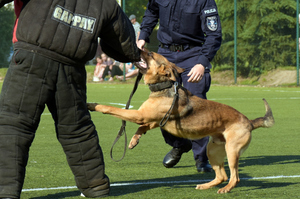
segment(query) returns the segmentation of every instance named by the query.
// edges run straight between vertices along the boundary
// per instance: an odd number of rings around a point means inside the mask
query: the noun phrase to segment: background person
[[[182,83],[184,87],[191,91],[191,93],[201,98],[206,99],[206,94],[210,87],[211,82],[210,71],[211,66],[210,62],[213,58],[220,47],[222,38],[220,21],[216,4],[214,0],[192,1],[176,0],[172,1],[158,0],[149,0],[141,26],[141,30],[138,42],[138,47],[143,49],[146,41],[148,42],[151,34],[159,19],[159,29],[157,33],[157,37],[160,43],[158,53],[166,57],[169,61],[174,63],[178,66],[185,69],[178,80],[180,84]],[[174,148],[165,156],[163,162],[164,166],[168,168],[175,166],[179,161],[183,153],[188,152],[192,147],[197,170],[198,172],[208,172],[212,170],[206,154],[206,147],[209,139],[208,137],[198,140],[191,141],[181,138],[176,137],[163,130],[161,130],[166,142]]]
[[[136,20],[136,16],[132,14],[133,15],[130,15],[129,19],[131,22],[135,31],[136,40],[137,42],[139,37],[140,31],[140,25]]]
[[[108,80],[109,81],[114,81],[114,79],[113,78],[118,75],[123,75],[123,63],[122,63],[115,61],[112,65],[108,66],[106,66],[104,71],[103,74],[103,79],[107,78],[106,77],[106,76],[110,76]]]
[[[65,153],[69,165],[75,177],[76,185],[83,194],[88,197],[102,197],[108,195],[110,188],[109,178],[106,176],[103,156],[99,141],[98,135],[86,105],[86,76],[85,63],[94,57],[98,46],[97,38],[101,36],[101,48],[109,56],[122,62],[132,62],[140,60],[139,50],[136,45],[134,31],[130,22],[116,1],[108,0],[89,1],[81,0],[58,0],[54,1],[24,0],[15,0],[15,10],[17,17],[14,35],[14,53],[3,84],[0,99],[0,198],[20,198],[30,148],[40,121],[41,116],[46,104],[54,120],[57,137]],[[0,0],[1,6],[10,1]]]
[[[128,80],[137,76],[139,72],[139,69],[135,69],[131,71],[127,73],[126,72],[125,79],[126,80]],[[124,77],[122,76],[116,76],[117,79],[121,81],[124,81]]]
[[[104,67],[101,69],[103,70],[101,76],[99,80],[100,82],[104,81],[104,79],[106,75],[107,76],[108,75],[110,75],[110,71],[112,70],[113,64],[113,60],[104,53],[102,53],[101,56],[102,62],[103,60]],[[108,66],[109,68],[107,69],[109,70],[105,72],[105,70]],[[105,76],[102,76],[104,75],[105,75]]]
[[[132,78],[137,76],[139,72],[139,69],[136,69],[132,63],[126,63],[125,67],[126,69],[125,80],[128,80]],[[115,77],[117,78],[117,79],[121,81],[124,81],[124,76],[119,75]]]
[[[106,65],[104,64],[103,63],[102,58],[101,60],[101,56],[97,56],[96,59],[97,63],[95,67],[93,78],[93,81],[97,82],[101,81],[99,80],[102,79],[103,73],[105,69]]]
[[[132,24],[135,31],[136,40],[138,43],[138,39],[140,34],[140,24],[137,22],[136,17],[133,13],[129,18]],[[133,71],[129,71],[125,76],[125,80],[127,80],[131,78],[136,77],[138,74],[138,69],[137,69]],[[121,80],[120,77],[116,77],[120,80]],[[123,76],[123,80],[124,82],[124,78]],[[133,66],[134,68],[134,65]]]

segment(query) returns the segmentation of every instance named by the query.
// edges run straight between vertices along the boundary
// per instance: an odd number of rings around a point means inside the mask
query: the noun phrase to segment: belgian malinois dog
[[[249,145],[251,140],[251,131],[260,127],[270,127],[274,124],[274,120],[272,112],[266,100],[263,98],[265,104],[266,112],[265,116],[250,120],[245,116],[230,106],[216,102],[203,99],[193,95],[186,89],[180,86],[176,81],[176,77],[183,72],[183,69],[170,62],[163,56],[154,52],[142,51],[141,58],[146,62],[146,67],[136,64],[140,71],[144,76],[144,81],[149,87],[152,92],[149,97],[141,106],[138,110],[130,110],[92,103],[88,103],[88,108],[92,111],[96,111],[111,115],[126,121],[129,121],[140,125],[137,131],[130,141],[129,148],[135,147],[142,135],[149,130],[158,127],[163,129],[176,136],[189,139],[199,139],[210,135],[210,140],[207,147],[207,154],[211,165],[215,173],[215,179],[207,183],[197,185],[195,189],[208,189],[228,180],[224,167],[224,158],[227,156],[230,172],[230,181],[226,186],[218,190],[218,193],[226,193],[230,191],[239,183],[238,166],[239,158]]]

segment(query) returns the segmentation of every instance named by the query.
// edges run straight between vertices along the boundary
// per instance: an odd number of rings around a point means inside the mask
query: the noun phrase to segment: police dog
[[[139,124],[140,126],[129,144],[129,148],[135,147],[142,135],[151,129],[161,126],[161,128],[176,136],[189,139],[199,139],[208,136],[211,138],[207,146],[207,154],[211,165],[215,173],[215,179],[207,183],[197,185],[196,188],[201,190],[208,189],[228,180],[224,167],[224,159],[227,154],[228,163],[230,170],[230,179],[228,184],[224,187],[218,190],[218,193],[226,193],[231,191],[240,181],[238,173],[238,164],[239,158],[249,145],[251,140],[251,131],[260,127],[270,127],[274,124],[274,120],[271,109],[264,98],[266,112],[265,116],[250,120],[240,112],[229,106],[219,103],[202,99],[193,95],[187,90],[176,83],[176,78],[183,70],[167,60],[165,57],[154,52],[142,51],[141,56],[146,63],[146,67],[136,64],[144,76],[144,81],[149,87],[152,92],[149,97],[141,106],[138,110],[130,110],[92,103],[88,103],[89,110],[101,112],[128,121]]]

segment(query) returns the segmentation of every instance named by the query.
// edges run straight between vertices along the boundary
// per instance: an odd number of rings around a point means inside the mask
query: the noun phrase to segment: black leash
[[[114,142],[111,148],[110,153],[111,159],[117,162],[122,160],[125,156],[126,151],[127,147],[127,139],[125,127],[126,127],[126,121],[124,120],[122,120],[122,125]],[[116,144],[119,139],[124,133],[125,137],[125,142],[123,155],[119,160],[115,160],[112,155],[113,148],[115,144]],[[131,93],[128,101],[126,105],[125,109],[128,109],[130,105],[131,98],[132,98],[135,92],[142,77],[143,76],[142,73],[139,72],[135,82],[134,87]]]
[[[165,125],[169,119],[172,111],[176,102],[176,99],[177,101],[179,95],[178,94],[178,89],[177,91],[178,83],[179,82],[175,82],[174,84],[175,92],[174,98],[172,104],[170,108],[166,114],[162,119],[160,122],[159,126],[160,124],[160,127],[166,126]]]

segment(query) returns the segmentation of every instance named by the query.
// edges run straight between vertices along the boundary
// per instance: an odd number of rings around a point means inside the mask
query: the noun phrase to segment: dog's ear
[[[179,67],[173,63],[171,63],[172,68],[176,70],[178,74],[179,72],[179,74],[185,71],[184,70],[184,69]]]
[[[174,81],[176,81],[179,76],[179,74],[183,72],[185,70],[177,66],[173,63],[170,63],[171,65],[170,69],[173,71],[170,73],[170,79]]]
[[[179,76],[178,74],[183,72],[185,70],[181,68],[176,66],[175,64],[171,63],[169,64],[171,65],[166,66],[168,65],[162,64],[160,67],[160,74],[165,76],[169,77],[170,80],[175,81],[176,81],[176,80]]]

